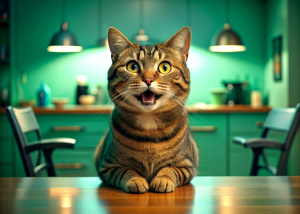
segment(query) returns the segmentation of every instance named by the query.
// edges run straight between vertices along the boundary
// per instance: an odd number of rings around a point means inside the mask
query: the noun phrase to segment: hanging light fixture
[[[246,50],[246,48],[243,44],[238,34],[230,28],[229,21],[229,0],[226,0],[226,22],[224,26],[224,29],[216,34],[212,40],[211,45],[209,48],[210,51],[215,52],[241,52]]]
[[[65,21],[62,23],[61,30],[52,37],[50,44],[47,49],[50,52],[78,52],[82,51],[82,47],[78,45],[78,43],[74,35],[68,31],[68,23]],[[66,11],[65,10],[65,1],[63,1],[63,16],[64,20],[66,20],[65,15]]]

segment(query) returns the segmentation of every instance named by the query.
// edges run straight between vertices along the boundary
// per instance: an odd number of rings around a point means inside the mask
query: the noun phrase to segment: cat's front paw
[[[130,193],[145,193],[149,188],[148,182],[143,178],[131,178],[124,184],[124,188],[125,192]]]
[[[175,184],[170,178],[166,177],[160,177],[156,178],[156,176],[151,182],[150,186],[151,190],[155,191],[156,192],[164,192],[168,193],[169,192],[173,192],[175,190],[176,186]]]

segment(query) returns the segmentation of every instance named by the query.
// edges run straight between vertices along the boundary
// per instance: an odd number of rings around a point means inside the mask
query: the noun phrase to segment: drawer
[[[203,176],[225,176],[226,174],[226,119],[226,115],[217,114],[211,115],[202,115],[189,115],[189,124],[192,135],[197,144],[199,152],[199,160],[198,175]]]
[[[63,131],[72,132],[98,132],[103,130],[104,129],[108,129],[110,121],[110,115],[37,115],[37,119],[39,123],[42,133],[57,132],[65,132]]]
[[[61,149],[56,151],[53,154],[53,161],[55,165],[57,176],[64,177],[84,177],[98,176],[94,165],[94,149],[89,149],[83,150],[85,149],[77,150],[65,150]]]
[[[239,132],[248,131],[246,132],[253,131],[261,131],[261,127],[257,126],[260,125],[266,118],[267,114],[266,113],[254,114],[250,113],[248,114],[230,114],[229,117],[229,128],[230,132]]]

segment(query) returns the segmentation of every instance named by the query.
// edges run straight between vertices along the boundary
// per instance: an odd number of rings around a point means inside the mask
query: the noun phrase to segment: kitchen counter
[[[68,105],[62,108],[50,107],[43,108],[45,107],[35,107],[33,108],[35,113],[38,114],[110,114],[113,109],[113,106],[99,105],[82,106],[78,105]],[[186,106],[186,109],[188,113],[265,113],[269,112],[271,108],[266,106],[261,107],[257,108],[252,108],[251,106],[247,105],[237,105],[231,106],[225,105],[217,106],[211,105],[199,106],[193,105],[195,106]],[[0,113],[5,113],[5,108],[0,108]]]

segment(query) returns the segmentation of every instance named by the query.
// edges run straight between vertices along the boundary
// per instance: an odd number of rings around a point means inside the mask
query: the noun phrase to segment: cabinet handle
[[[189,128],[191,132],[212,132],[216,131],[216,127],[214,126],[190,126]]]
[[[85,164],[81,163],[58,163],[54,164],[54,167],[57,169],[81,169],[86,167]]]
[[[257,127],[263,127],[264,122],[262,121],[256,121],[255,124]]]
[[[65,131],[72,131],[76,132],[83,131],[84,129],[84,127],[77,125],[73,126],[54,126],[52,127],[52,131],[56,132]]]

